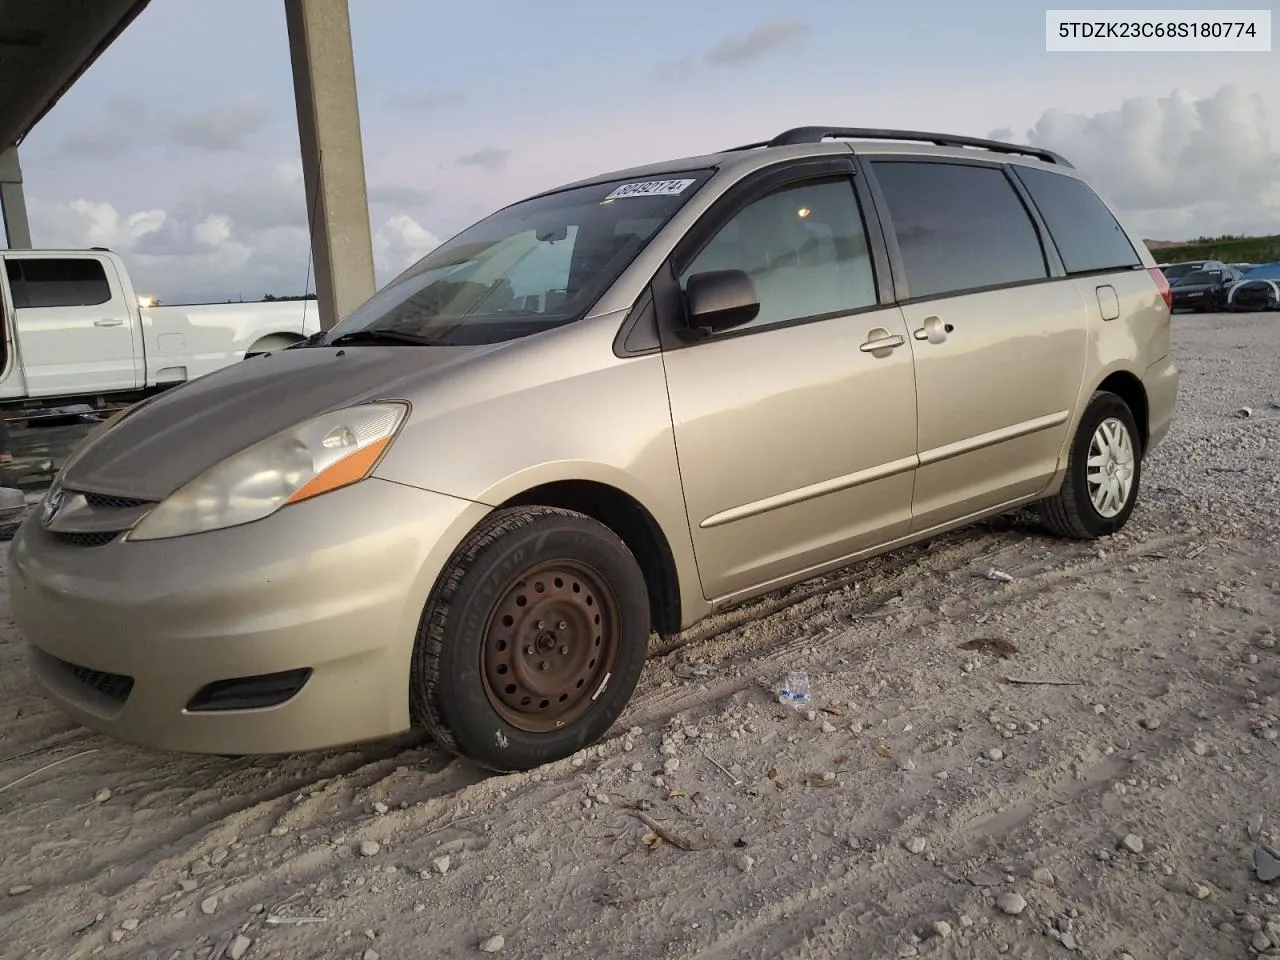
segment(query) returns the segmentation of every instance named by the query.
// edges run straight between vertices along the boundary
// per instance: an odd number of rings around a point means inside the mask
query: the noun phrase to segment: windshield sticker
[[[680,194],[691,185],[695,183],[695,179],[676,179],[629,183],[620,185],[607,195],[605,199],[610,200],[630,197],[645,196],[671,196]]]

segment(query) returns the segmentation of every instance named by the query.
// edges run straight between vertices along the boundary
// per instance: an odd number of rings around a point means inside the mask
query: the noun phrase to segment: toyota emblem
[[[41,519],[44,526],[51,524],[64,502],[64,493],[62,489],[58,488],[50,491],[43,503],[42,508]]]

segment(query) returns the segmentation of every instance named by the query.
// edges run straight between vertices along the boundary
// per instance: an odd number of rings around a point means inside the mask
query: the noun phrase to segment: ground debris
[[[1019,650],[1015,644],[1005,639],[989,637],[975,639],[959,644],[958,649],[981,652],[1002,659],[1007,659],[1017,654]]]

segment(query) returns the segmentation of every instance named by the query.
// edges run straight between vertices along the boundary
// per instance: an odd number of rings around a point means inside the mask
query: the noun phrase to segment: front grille
[[[280,705],[295,696],[306,683],[312,672],[309,667],[284,672],[218,681],[208,684],[195,695],[187,706],[187,711],[198,712],[257,709]]]
[[[135,680],[130,676],[94,670],[65,661],[58,658],[53,659],[71,676],[81,683],[116,703],[123,704],[131,693]]]
[[[151,502],[143,499],[110,496],[94,493],[85,493],[83,495],[87,504],[91,507],[99,509],[129,509],[143,506]]]
[[[52,534],[59,542],[70,546],[81,547],[99,547],[110,543],[120,536],[119,532],[70,533],[66,532],[53,532]]]

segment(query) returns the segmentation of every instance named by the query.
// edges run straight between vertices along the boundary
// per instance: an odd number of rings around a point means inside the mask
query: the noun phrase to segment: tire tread
[[[534,506],[497,509],[480,522],[454,552],[432,591],[419,624],[411,669],[410,692],[410,714],[412,723],[425,729],[440,746],[456,755],[464,755],[452,731],[444,721],[435,696],[444,648],[445,632],[451,606],[464,579],[482,553],[504,537],[531,525],[551,518],[598,523],[587,515],[557,507]],[[600,525],[601,531],[612,535],[625,551],[626,545],[608,528]]]

